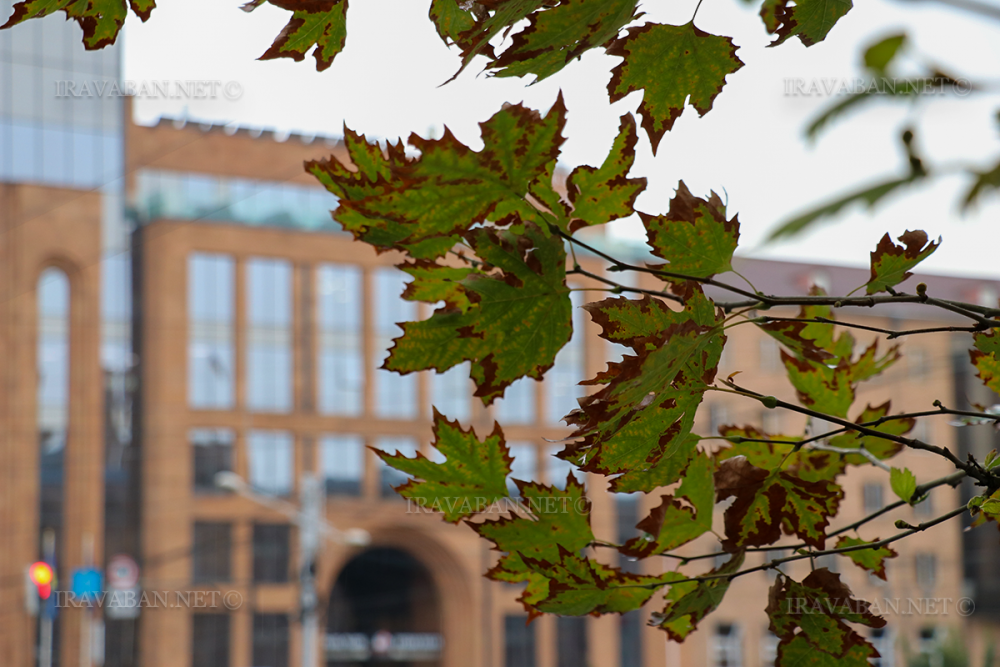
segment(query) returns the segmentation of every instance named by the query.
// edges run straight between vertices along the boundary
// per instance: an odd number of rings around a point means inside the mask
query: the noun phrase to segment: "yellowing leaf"
[[[841,449],[857,448],[862,446],[869,452],[880,459],[887,459],[897,454],[904,446],[900,443],[875,436],[863,435],[857,431],[850,431],[833,437],[828,441],[831,446]],[[888,420],[881,424],[869,426],[868,428],[889,435],[904,435],[914,428],[916,420],[912,418]],[[887,402],[881,405],[875,406],[868,405],[857,417],[854,421],[859,424],[874,422],[888,415],[891,408],[891,401]],[[844,456],[846,462],[851,465],[866,465],[870,460],[861,454],[849,454]]]
[[[1000,338],[994,328],[986,332],[978,332],[973,335],[974,344],[976,349],[970,350],[970,357],[972,365],[978,370],[977,376],[983,381],[986,386],[996,392],[1000,392]]]
[[[670,130],[688,101],[702,117],[708,112],[725,83],[726,76],[739,70],[744,64],[736,55],[737,48],[730,38],[708,34],[690,23],[680,26],[647,23],[641,26],[629,29],[628,34],[608,47],[607,54],[624,57],[624,61],[614,68],[608,87],[611,101],[615,102],[634,91],[645,90],[639,112],[655,153],[663,134]]]
[[[417,503],[418,507],[442,513],[446,521],[454,522],[486,509],[496,501],[508,496],[506,479],[511,470],[512,459],[498,423],[486,440],[480,441],[472,430],[463,430],[459,424],[448,420],[434,409],[434,446],[446,459],[441,463],[435,463],[418,452],[413,460],[401,454],[391,454],[375,451],[388,465],[414,477],[395,489],[404,497]]]
[[[847,552],[843,555],[849,558],[859,567],[886,581],[885,560],[897,557],[898,553],[886,545],[876,548],[856,550]],[[836,543],[837,550],[846,547],[858,546],[871,543],[861,539],[847,536],[841,536]],[[878,542],[880,538],[877,538],[871,542]]]
[[[292,17],[271,45],[259,59],[266,60],[286,57],[301,62],[307,53],[314,47],[313,55],[316,61],[317,71],[322,71],[330,67],[335,57],[343,50],[347,35],[346,20],[348,0],[267,0],[271,5],[293,11]]]
[[[640,213],[653,254],[669,261],[664,270],[698,278],[709,278],[716,274],[732,270],[731,260],[739,240],[739,223],[735,215],[730,221],[726,219],[725,207],[718,195],[713,192],[707,201],[692,195],[682,180],[665,216],[653,216]]]
[[[800,584],[779,574],[770,590],[768,605],[766,609],[770,622],[769,628],[779,639],[777,664],[842,665],[861,667],[868,664],[868,657],[877,657],[877,652],[847,623],[855,623],[874,628],[884,627],[886,623],[884,619],[871,613],[870,603],[855,597],[838,575],[824,568],[813,570]]]
[[[662,612],[651,614],[651,623],[666,631],[669,638],[680,643],[696,629],[699,622],[720,605],[729,587],[732,580],[726,577],[720,577],[698,582],[684,582],[671,585],[666,597],[667,604]],[[742,552],[733,555],[723,566],[712,570],[709,574],[731,574],[737,572],[744,562],[744,556]],[[672,572],[664,575],[664,579],[673,574],[675,579],[679,579],[683,576]]]
[[[633,204],[646,185],[646,178],[626,178],[634,162],[635,156],[634,150],[638,138],[635,121],[631,113],[621,117],[620,130],[609,154],[600,168],[582,166],[575,168],[566,181],[568,196],[573,208],[572,215],[574,219],[570,226],[571,231],[590,225],[602,224],[612,220],[629,216],[634,212]]]
[[[852,0],[796,0],[793,6],[789,6],[789,0],[777,0],[764,3],[768,16],[764,15],[765,9],[762,9],[762,15],[768,28],[777,38],[770,46],[775,46],[782,43],[793,35],[798,37],[805,46],[811,46],[823,40],[832,28],[853,6]]]
[[[75,20],[83,30],[83,43],[88,50],[96,50],[114,44],[127,16],[129,3],[124,0],[24,0],[14,5],[13,12],[1,29],[9,28],[30,19],[43,17],[63,10],[69,19]],[[152,0],[132,0],[131,5],[132,9],[143,21],[147,20],[156,3]]]
[[[911,276],[910,270],[936,250],[941,241],[928,243],[928,238],[926,232],[918,231],[907,231],[897,239],[905,246],[897,246],[891,241],[888,232],[883,236],[875,251],[871,253],[871,276],[866,289],[866,294],[874,294],[886,290],[904,281]]]
[[[470,30],[475,25],[475,19],[469,11],[461,9],[458,0],[432,0],[429,12],[429,17],[434,24],[440,37],[446,44],[457,42],[463,32]]]
[[[787,471],[768,472],[749,463],[746,458],[738,457],[723,461],[715,475],[717,502],[735,496],[734,501],[726,511],[724,517],[726,539],[723,543],[724,550],[733,551],[746,547],[765,546],[779,541],[782,532],[799,536],[806,544],[822,550],[825,544],[825,531],[831,517],[836,515],[843,492],[840,486],[828,481],[807,481]]]
[[[451,304],[439,309],[427,320],[402,324],[404,336],[397,338],[384,367],[403,374],[432,368],[440,372],[465,361],[471,361],[471,376],[477,387],[475,394],[487,405],[502,395],[505,388],[521,377],[540,379],[572,334],[571,313],[572,306],[565,280],[565,252],[561,239],[546,236],[532,226],[521,235],[487,229],[476,229],[466,235],[480,260],[495,268],[490,272],[468,270],[459,290],[454,282],[455,268],[429,270],[427,264],[420,265],[421,274],[414,295],[421,294],[435,300],[445,295]]]

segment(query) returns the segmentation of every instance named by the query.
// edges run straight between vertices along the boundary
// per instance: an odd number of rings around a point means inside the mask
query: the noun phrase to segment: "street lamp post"
[[[256,493],[243,478],[230,470],[216,473],[214,481],[217,487],[234,492],[259,504],[282,513],[299,527],[299,559],[300,603],[302,628],[301,667],[317,667],[316,648],[319,634],[318,597],[316,589],[315,563],[321,547],[322,538],[351,546],[364,547],[372,541],[367,531],[357,528],[339,530],[325,520],[325,495],[322,481],[313,473],[302,474],[299,507],[277,497]]]

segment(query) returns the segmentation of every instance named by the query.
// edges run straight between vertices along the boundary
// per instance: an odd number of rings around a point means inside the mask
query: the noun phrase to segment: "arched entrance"
[[[391,667],[437,667],[441,664],[442,646],[440,606],[438,592],[430,572],[415,558],[404,550],[379,546],[368,550],[348,561],[338,576],[331,595],[327,613],[325,650],[327,665],[331,667]]]

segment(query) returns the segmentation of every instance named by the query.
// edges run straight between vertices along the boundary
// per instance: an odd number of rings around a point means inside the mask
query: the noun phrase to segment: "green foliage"
[[[782,43],[792,36],[797,36],[806,47],[811,46],[825,39],[830,30],[853,6],[852,0],[799,0],[790,6],[788,0],[765,0],[762,16],[769,31],[778,37],[770,46],[775,46]]]
[[[464,431],[457,422],[450,422],[435,411],[435,448],[446,458],[442,464],[434,463],[418,452],[413,460],[401,454],[390,455],[384,452],[376,452],[388,465],[415,477],[396,489],[403,497],[414,501],[420,506],[441,512],[447,521],[456,522],[471,515],[508,496],[506,477],[511,471],[511,458],[499,424],[484,441],[480,441],[472,430]],[[441,498],[448,498],[447,505],[441,505]]]
[[[307,52],[315,46],[313,53],[318,71],[323,71],[331,66],[335,57],[343,50],[347,37],[346,21],[348,0],[269,0],[270,4],[293,11],[292,17],[271,46],[259,59],[264,60],[289,57],[297,61],[303,60]]]
[[[1000,392],[1000,359],[998,355],[1000,351],[1000,338],[994,328],[986,332],[975,333],[973,337],[975,349],[970,351],[971,364],[978,370],[977,374],[989,388],[996,392]]]
[[[65,12],[67,19],[77,21],[84,33],[84,44],[87,49],[100,49],[115,43],[118,33],[123,25],[130,4],[124,0],[24,0],[14,5],[14,11],[2,28],[8,28],[30,19],[41,18],[59,11]],[[134,0],[131,4],[131,8],[143,21],[147,20],[155,4],[152,0]]]
[[[678,582],[671,585],[666,596],[667,603],[662,612],[654,612],[651,617],[651,623],[666,631],[667,635],[675,641],[682,641],[697,628],[697,624],[720,605],[731,583],[731,578],[716,576],[736,573],[743,564],[744,558],[743,553],[737,553],[721,566],[713,570],[707,575],[712,578],[701,581],[681,581],[678,576],[671,577]]]
[[[913,504],[917,484],[915,475],[908,469],[901,469],[893,467],[890,472],[890,484],[893,491],[900,499],[908,503]]]
[[[853,550],[845,553],[857,566],[886,581],[886,560],[897,557],[898,553],[887,545],[875,548]],[[836,543],[837,549],[861,546],[879,541],[878,539],[868,542],[859,538],[855,538],[848,536],[841,536]]]
[[[936,250],[941,241],[928,243],[927,233],[919,231],[906,231],[899,239],[905,246],[894,245],[887,233],[882,237],[875,251],[871,253],[871,277],[866,289],[866,294],[875,294],[889,289],[904,281],[912,275],[909,270],[925,259]]]

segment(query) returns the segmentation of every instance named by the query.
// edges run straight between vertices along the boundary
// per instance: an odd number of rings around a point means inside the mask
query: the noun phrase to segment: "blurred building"
[[[563,484],[570,466],[551,455],[568,431],[559,419],[577,405],[578,382],[604,369],[622,350],[603,341],[581,308],[574,309],[574,335],[543,383],[520,381],[488,411],[472,398],[467,367],[401,377],[378,369],[401,322],[430,314],[400,297],[406,276],[392,267],[399,259],[352,241],[328,215],[336,200],[302,171],[302,161],[343,153],[338,140],[164,120],[152,128],[132,125],[122,96],[59,97],[61,81],[115,81],[120,67],[116,49],[83,54],[76,27],[52,17],[0,33],[0,348],[3,353],[0,545],[0,666],[37,665],[38,620],[24,611],[24,568],[45,554],[43,535],[54,536],[54,559],[64,591],[75,569],[126,554],[139,563],[141,590],[151,594],[138,616],[58,609],[53,664],[161,667],[282,667],[301,664],[302,629],[297,527],[272,499],[297,505],[307,475],[319,475],[326,493],[325,517],[339,528],[364,528],[373,538],[366,549],[325,541],[315,568],[324,628],[317,646],[324,664],[465,667],[687,666],[744,667],[772,664],[776,645],[763,610],[772,574],[755,573],[736,580],[723,605],[681,646],[645,625],[656,604],[621,617],[540,618],[528,625],[515,586],[491,583],[481,576],[498,558],[473,532],[407,505],[391,488],[406,479],[383,465],[368,447],[431,455],[431,406],[484,434],[499,420],[515,457],[515,477]],[[996,536],[993,526],[966,533],[953,521],[902,542],[885,584],[843,559],[815,564],[839,571],[858,596],[877,604],[890,625],[870,635],[889,666],[936,651],[948,631],[964,628],[974,662],[980,660],[997,614]],[[952,405],[992,402],[967,369],[967,336],[944,333],[913,339],[902,362],[861,390],[858,406],[892,399],[894,411],[928,409],[935,398]],[[842,294],[867,282],[867,271],[746,259],[738,268],[761,291],[799,294],[815,283]],[[752,327],[735,327],[721,365],[721,376],[741,369],[755,389],[792,400],[775,343]],[[594,530],[602,539],[625,541],[659,500],[659,494],[605,494],[603,477],[589,476]],[[725,424],[756,424],[774,432],[801,432],[803,421],[719,394],[707,396],[698,427],[706,436]],[[893,501],[885,472],[866,466],[847,475],[841,526]],[[889,536],[898,517],[914,524],[959,506],[970,490],[941,487],[918,507],[890,513],[860,530],[865,539]],[[945,417],[924,421],[916,437],[982,455],[994,445],[989,427],[953,428]],[[1000,284],[994,281],[924,276],[934,296],[995,304]],[[941,325],[928,308],[850,312],[854,321],[896,329]],[[947,472],[937,458],[906,452],[899,459],[924,482]],[[217,472],[237,473],[270,507],[216,486]],[[654,573],[673,566],[668,560],[618,564]],[[962,597],[974,598],[978,610],[970,624],[955,607]],[[810,566],[802,560],[786,570],[800,579]],[[641,258],[636,248],[613,248],[614,253]]]

